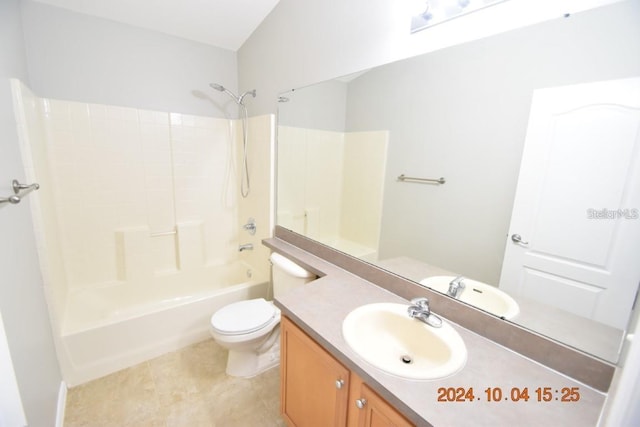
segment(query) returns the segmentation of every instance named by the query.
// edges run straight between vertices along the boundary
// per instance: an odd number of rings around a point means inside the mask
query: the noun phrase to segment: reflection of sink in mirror
[[[457,299],[493,314],[506,319],[511,319],[519,313],[519,307],[516,301],[510,296],[496,287],[464,277],[463,282],[466,288],[460,289]],[[448,294],[449,283],[457,277],[451,276],[432,276],[419,281],[421,285],[426,286],[444,294]]]
[[[378,303],[361,306],[347,315],[343,323],[343,336],[348,345],[361,357],[372,365],[388,373],[404,378],[422,380],[442,378],[458,372],[465,365],[467,354],[466,346],[456,330],[445,321],[439,328],[428,325],[417,319],[409,317],[407,310],[409,304]]]

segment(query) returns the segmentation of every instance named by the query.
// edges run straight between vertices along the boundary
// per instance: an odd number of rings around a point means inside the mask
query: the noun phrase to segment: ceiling
[[[280,0],[105,0],[36,0],[35,1],[89,15],[103,18],[211,45],[234,51],[238,50],[276,5]]]

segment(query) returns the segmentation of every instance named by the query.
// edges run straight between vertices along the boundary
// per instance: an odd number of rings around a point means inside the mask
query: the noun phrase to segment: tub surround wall
[[[62,251],[70,289],[75,290],[93,286],[126,282],[132,285],[145,285],[156,275],[173,273],[222,264],[235,256],[238,217],[234,169],[235,155],[233,149],[234,126],[228,120],[83,103],[44,99],[43,110],[47,137],[44,149],[47,153],[52,173],[51,182],[41,181],[41,185],[53,186],[55,209],[58,214]]]
[[[65,271],[55,271],[55,287],[75,291],[104,285],[145,284],[156,276],[215,267],[237,257],[238,238],[242,237],[238,224],[244,223],[239,210],[237,152],[238,122],[221,119],[37,98],[25,86],[15,82],[14,86],[25,98],[15,97],[26,119],[21,127],[25,140],[26,158],[32,157],[34,166],[29,178],[40,183],[42,188],[36,195],[43,222],[44,238],[51,243],[44,246],[52,268],[64,263]],[[243,204],[243,215],[249,215],[253,208],[265,225],[259,237],[267,236],[268,212],[268,187],[259,188],[265,171],[257,171],[255,197]],[[254,118],[255,158],[269,158],[271,118]],[[267,267],[265,256],[263,262],[254,265]],[[43,117],[43,125],[38,120],[38,112]],[[65,300],[63,291],[57,301]],[[258,197],[264,191],[263,201]]]
[[[252,266],[261,266],[261,271],[253,274],[262,274],[268,281],[270,268],[268,259],[271,252],[267,248],[260,244],[262,240],[271,236],[275,221],[273,213],[275,209],[275,180],[274,176],[275,140],[276,125],[274,114],[249,118],[248,162],[251,185],[251,191],[248,197],[242,198],[239,192],[239,183],[236,187],[238,202],[237,233],[236,240],[237,244],[251,243],[254,249],[239,253],[239,259]],[[242,173],[242,150],[241,133],[237,131],[236,142],[237,170],[238,182]],[[254,218],[256,226],[256,234],[252,235],[242,228],[249,218]],[[241,125],[238,120],[237,130],[241,129]],[[234,251],[238,252],[238,247],[234,246]]]
[[[496,317],[443,295],[420,286],[413,282],[344,254],[277,225],[275,232],[275,239],[265,242],[272,249],[292,256],[300,265],[318,275],[323,277],[326,273],[318,269],[314,262],[309,262],[317,257],[383,288],[405,299],[409,299],[421,296],[428,296],[435,312],[460,325],[520,354],[603,392],[608,391],[615,370],[615,366],[582,352]],[[305,257],[309,254],[313,255],[310,259]]]
[[[389,135],[388,131],[361,131],[345,133],[343,181],[341,198],[340,227],[339,235],[350,241],[357,242],[365,247],[374,248],[376,253],[369,256],[374,256],[378,255],[381,229],[384,181],[387,159],[387,150]]]
[[[344,132],[329,131],[283,126],[278,126],[278,223],[289,224],[294,230],[317,238],[337,234],[339,229],[341,184],[344,166]]]
[[[293,230],[355,256],[373,261],[377,258],[379,242],[388,134],[384,131],[356,132],[342,132],[284,126],[278,126],[278,195],[278,223]]]

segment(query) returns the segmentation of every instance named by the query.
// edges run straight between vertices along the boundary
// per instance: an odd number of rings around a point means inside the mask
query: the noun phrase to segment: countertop
[[[349,369],[357,373],[377,392],[417,425],[424,426],[456,426],[471,425],[512,426],[596,426],[605,398],[604,394],[501,346],[454,323],[449,322],[458,332],[466,344],[468,355],[466,364],[461,371],[444,379],[421,381],[402,379],[386,373],[365,362],[344,341],[341,330],[343,320],[349,312],[362,305],[381,302],[409,304],[406,300],[374,284],[364,280],[286,242],[269,242],[271,248],[300,263],[322,277],[304,286],[295,288],[283,295],[276,297],[275,302],[285,315],[291,319]],[[475,400],[460,402],[438,402],[438,389],[443,387],[474,389]],[[576,387],[581,397],[577,402],[561,402],[562,389]],[[513,401],[509,400],[512,388],[528,389],[529,400]],[[538,402],[535,389],[549,387],[553,395],[551,402]],[[488,402],[486,388],[502,388],[502,401]],[[446,317],[433,305],[432,310],[447,321]]]

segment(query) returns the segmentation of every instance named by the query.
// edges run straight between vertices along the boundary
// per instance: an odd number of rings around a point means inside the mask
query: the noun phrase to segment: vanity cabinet
[[[281,321],[281,413],[287,424],[291,427],[318,426],[355,427],[391,426],[404,427],[413,425],[388,403],[379,396],[356,375],[345,367],[284,315]]]
[[[347,410],[350,372],[327,352],[288,319],[283,316],[281,320],[281,410],[283,417],[289,426],[346,426]]]
[[[366,384],[353,372],[351,378],[349,405],[351,405],[348,409],[348,427],[410,427],[414,425],[403,416],[391,405],[381,397]]]

